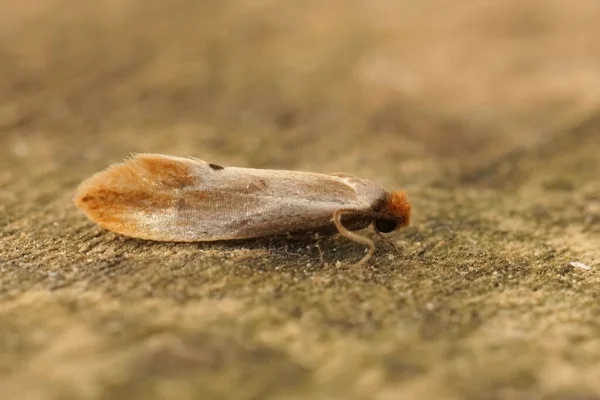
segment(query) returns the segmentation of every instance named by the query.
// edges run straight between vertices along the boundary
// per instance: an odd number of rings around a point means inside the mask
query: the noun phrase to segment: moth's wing
[[[92,221],[109,230],[129,236],[145,239],[165,241],[202,241],[236,239],[274,235],[289,232],[318,230],[331,225],[331,218],[335,210],[341,208],[368,209],[384,197],[383,189],[368,181],[345,175],[329,175],[301,172],[223,167],[195,159],[149,154],[140,154],[120,164],[116,164],[84,181],[78,189],[75,202]]]

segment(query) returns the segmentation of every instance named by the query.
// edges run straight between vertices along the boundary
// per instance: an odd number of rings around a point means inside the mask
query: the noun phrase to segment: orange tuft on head
[[[396,191],[387,193],[384,205],[380,211],[381,212],[402,218],[401,226],[408,226],[410,222],[411,206],[408,201],[405,192]]]

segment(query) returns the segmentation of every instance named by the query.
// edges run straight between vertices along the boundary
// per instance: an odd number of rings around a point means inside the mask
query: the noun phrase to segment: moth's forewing
[[[83,182],[78,189],[75,202],[90,219],[107,229],[125,235],[145,239],[165,241],[205,241],[250,238],[295,232],[323,230],[333,226],[331,220],[334,210],[342,208],[369,210],[385,196],[383,189],[369,181],[341,174],[329,175],[303,172],[222,167],[199,160],[151,154],[141,154],[123,163],[112,166]]]

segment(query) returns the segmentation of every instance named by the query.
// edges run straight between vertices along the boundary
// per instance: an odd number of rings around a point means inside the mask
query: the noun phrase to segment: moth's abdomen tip
[[[387,194],[386,202],[385,203],[383,212],[402,218],[401,226],[407,226],[410,224],[411,210],[411,206],[408,201],[406,193],[402,191],[395,191]]]

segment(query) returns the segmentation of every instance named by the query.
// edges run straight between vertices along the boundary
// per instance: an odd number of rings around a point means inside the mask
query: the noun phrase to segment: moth
[[[92,176],[81,183],[76,192],[74,202],[90,219],[105,229],[130,237],[158,241],[193,242],[243,239],[292,234],[340,234],[353,241],[368,247],[368,252],[358,264],[366,263],[376,250],[372,239],[353,232],[373,225],[377,234],[393,232],[397,227],[409,225],[411,207],[404,192],[388,192],[373,182],[342,173],[328,174],[292,171],[226,167],[196,159],[156,154],[137,154],[126,160]]]

